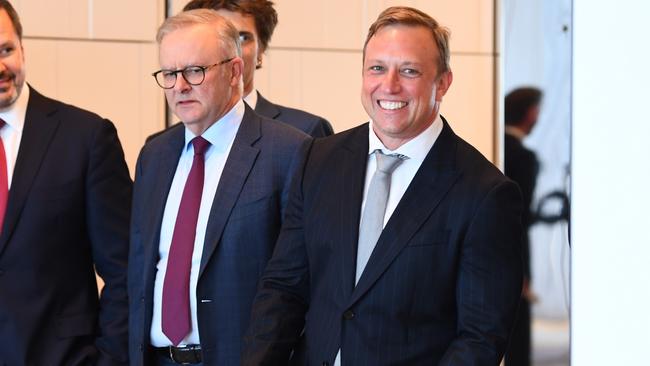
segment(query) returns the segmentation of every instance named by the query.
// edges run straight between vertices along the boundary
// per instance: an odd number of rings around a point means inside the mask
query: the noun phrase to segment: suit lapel
[[[353,304],[373,285],[430,216],[460,175],[455,168],[457,138],[445,121],[441,134],[423,162],[385,227],[358,283],[354,290],[349,305]]]
[[[258,92],[257,96],[258,96],[257,102],[255,108],[255,112],[260,115],[273,119],[277,118],[281,112],[275,105],[266,99]]]
[[[261,137],[261,120],[247,104],[246,109],[240,126],[225,164],[212,205],[207,226],[199,274],[200,277],[216,248],[232,210],[236,202],[248,176],[252,169],[260,150],[252,145]]]
[[[44,157],[61,122],[56,118],[57,104],[41,95],[30,87],[30,93],[21,140],[12,179],[6,211],[4,225],[0,239],[0,253],[2,253],[10,238],[18,222],[32,185],[39,170]]]
[[[341,227],[339,239],[335,242],[341,245],[340,252],[342,256],[340,272],[342,299],[348,299],[354,287],[360,216],[367,161],[368,161],[368,124],[357,129],[356,133],[348,139],[341,149],[342,155],[341,159],[336,162],[342,164],[334,169],[340,170],[341,183],[339,186],[341,190],[340,205],[340,211],[334,214],[339,218],[337,227]]]
[[[150,215],[144,215],[142,216],[150,221],[144,223],[142,227],[149,230],[143,234],[144,252],[145,258],[144,262],[145,270],[153,271],[158,261],[161,225],[167,199],[182,151],[185,145],[185,129],[181,123],[178,127],[174,126],[168,136],[160,136],[160,151],[158,151],[155,166],[149,168],[154,172],[151,180],[146,181],[152,186],[145,189],[150,189],[146,203],[147,207],[145,210],[151,213]],[[144,282],[153,287],[153,280]]]

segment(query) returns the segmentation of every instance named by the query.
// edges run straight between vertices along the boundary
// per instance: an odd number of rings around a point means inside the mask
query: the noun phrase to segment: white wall
[[[572,159],[573,192],[572,227],[573,258],[572,265],[572,366],[625,365],[648,365],[650,345],[650,195],[647,190],[650,185],[650,118],[648,114],[650,51],[645,27],[650,10],[650,3],[644,0],[620,0],[614,6],[610,0],[574,0],[573,120]]]

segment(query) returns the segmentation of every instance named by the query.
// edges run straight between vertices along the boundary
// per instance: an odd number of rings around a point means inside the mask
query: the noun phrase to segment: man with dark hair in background
[[[323,118],[304,111],[275,104],[266,99],[255,89],[254,82],[255,70],[260,69],[263,64],[264,53],[267,49],[278,20],[277,13],[273,7],[273,2],[266,0],[191,0],[183,9],[184,11],[203,8],[216,10],[219,14],[229,20],[238,29],[242,50],[242,58],[244,62],[244,69],[243,76],[244,89],[243,93],[244,101],[252,107],[257,114],[284,122],[310,135],[314,138],[328,136],[333,133],[332,127],[328,121]]]
[[[25,366],[125,365],[127,361],[127,321],[128,311],[126,281],[129,218],[132,184],[116,130],[111,122],[85,110],[45,97],[25,82],[25,57],[22,41],[22,25],[12,5],[6,0],[0,1],[0,365]],[[99,297],[95,269],[105,284]]]
[[[523,235],[524,239],[522,249],[524,265],[524,287],[522,298],[509,347],[505,357],[505,366],[526,366],[530,364],[531,347],[530,304],[533,297],[530,287],[531,271],[530,266],[529,229],[532,223],[531,204],[539,167],[535,153],[523,146],[523,139],[530,134],[538,120],[542,96],[542,92],[538,88],[526,87],[513,90],[505,98],[504,112],[505,120],[504,152],[505,160],[505,175],[517,183],[520,187],[523,196],[524,210],[522,215]]]
[[[313,142],[305,161],[292,186],[280,238],[262,279],[255,301],[242,361],[243,366],[285,365],[293,353],[292,363],[298,365],[389,366],[450,365],[497,365],[503,356],[521,292],[521,198],[518,188],[476,150],[456,135],[440,113],[441,103],[453,80],[449,62],[449,31],[424,12],[408,7],[391,7],[381,13],[370,29],[364,45],[361,100],[371,122]]]

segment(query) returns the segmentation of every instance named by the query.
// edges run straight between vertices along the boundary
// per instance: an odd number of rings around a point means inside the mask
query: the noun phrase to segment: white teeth
[[[379,103],[380,107],[384,109],[391,110],[396,110],[402,108],[408,104],[406,102],[392,101],[386,101],[380,100]]]

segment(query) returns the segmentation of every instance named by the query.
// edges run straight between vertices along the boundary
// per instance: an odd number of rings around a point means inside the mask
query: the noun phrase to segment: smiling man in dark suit
[[[238,30],[213,10],[197,9],[168,18],[158,30],[160,71],[154,73],[157,83],[164,89],[168,105],[184,123],[169,129],[148,143],[141,151],[136,170],[129,264],[130,332],[130,359],[132,365],[165,365],[170,364],[239,365],[243,334],[249,322],[251,305],[259,278],[272,252],[279,232],[291,177],[299,157],[299,148],[309,139],[307,135],[287,125],[258,115],[242,101],[241,81],[243,66]]]
[[[439,115],[440,104],[453,79],[449,64],[448,31],[427,15],[413,8],[397,7],[386,9],[371,27],[364,48],[362,104],[371,118],[370,123],[314,142],[291,191],[281,234],[256,296],[242,365],[285,365],[292,353],[292,365],[380,365],[498,365],[503,355],[521,291],[521,196],[515,184],[507,179],[475,149],[454,134],[446,120]]]
[[[116,131],[112,123],[92,113],[45,97],[25,83],[25,69],[21,25],[17,14],[8,1],[0,0],[0,300],[0,365],[125,365],[127,361],[127,303],[126,280],[129,214],[132,185]],[[95,269],[106,283],[98,297]]]

